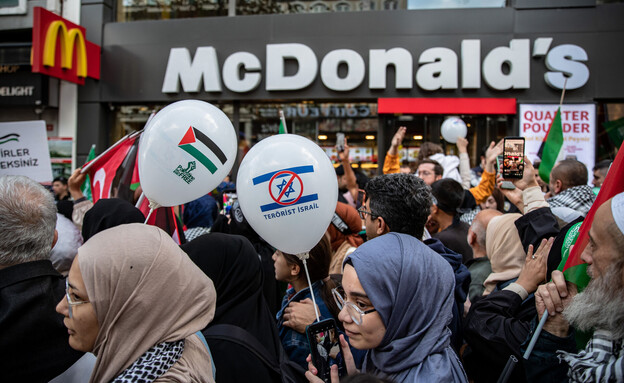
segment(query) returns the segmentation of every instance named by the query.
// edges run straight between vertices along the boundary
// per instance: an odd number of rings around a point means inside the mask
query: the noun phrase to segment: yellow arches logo
[[[47,31],[44,45],[43,64],[51,67],[55,66],[55,60],[57,40],[60,32],[61,69],[72,69],[72,57],[75,50],[77,58],[77,67],[76,72],[79,77],[87,77],[87,60],[84,34],[78,29],[72,29],[68,31],[65,22],[57,20],[51,23]]]
[[[85,77],[100,78],[100,47],[86,40],[84,28],[40,7],[35,7],[34,14],[32,65],[32,71],[49,75],[68,81],[84,85]]]

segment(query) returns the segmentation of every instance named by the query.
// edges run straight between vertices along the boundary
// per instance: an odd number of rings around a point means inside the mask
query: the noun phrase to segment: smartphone
[[[340,153],[344,151],[345,137],[344,133],[336,133],[336,149],[338,153]]]
[[[504,142],[502,172],[503,178],[511,178],[518,179],[523,177],[524,161],[525,141],[523,137],[505,137]]]
[[[503,181],[501,187],[503,189],[507,189],[512,190],[516,188],[514,184],[510,181]],[[497,172],[502,172],[503,156],[504,155],[499,155],[496,162]]]
[[[330,382],[330,370],[332,365],[337,364],[339,369],[339,375],[344,376],[346,372],[340,348],[339,335],[338,328],[334,319],[330,318],[307,326],[306,333],[309,343],[312,362],[318,371],[317,376],[325,382]]]

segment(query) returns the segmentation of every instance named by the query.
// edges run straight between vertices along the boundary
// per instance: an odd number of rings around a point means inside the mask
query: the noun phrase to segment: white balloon
[[[146,197],[162,206],[174,206],[192,201],[210,192],[228,175],[232,168],[237,152],[237,137],[231,122],[221,110],[211,104],[197,100],[184,100],[168,105],[160,111],[150,120],[141,136],[138,155],[138,166],[141,186]]]
[[[241,163],[237,178],[237,191],[239,203],[245,217],[254,230],[271,245],[285,253],[298,254],[311,250],[321,239],[330,223],[336,207],[338,190],[337,180],[334,168],[325,152],[313,142],[303,137],[292,134],[281,134],[266,138],[252,147]]]
[[[443,137],[447,142],[452,143],[456,143],[458,137],[466,137],[467,133],[467,129],[466,125],[463,120],[458,117],[448,117],[442,124],[441,129],[441,133]]]

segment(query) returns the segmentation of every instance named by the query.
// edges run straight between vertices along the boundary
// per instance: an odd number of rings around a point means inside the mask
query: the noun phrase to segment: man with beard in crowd
[[[620,193],[600,206],[596,212],[589,234],[589,243],[581,257],[588,265],[587,271],[592,279],[583,292],[576,294],[576,286],[566,283],[561,272],[555,271],[552,275],[552,282],[539,287],[535,295],[538,314],[541,317],[547,308],[549,315],[531,358],[525,365],[528,381],[538,381],[603,382],[624,382],[624,251],[621,246],[624,242],[624,193]],[[595,331],[585,349],[577,353],[573,329],[584,331]]]

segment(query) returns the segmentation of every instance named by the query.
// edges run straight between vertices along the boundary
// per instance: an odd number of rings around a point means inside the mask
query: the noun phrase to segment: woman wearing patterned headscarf
[[[125,224],[96,234],[78,250],[67,279],[67,296],[57,305],[57,311],[65,316],[64,323],[68,329],[70,346],[75,349],[92,353],[98,357],[89,382],[144,382],[161,381],[214,382],[212,365],[208,350],[197,332],[206,327],[214,315],[216,296],[212,281],[199,269],[165,232],[156,227],[140,224]]]

